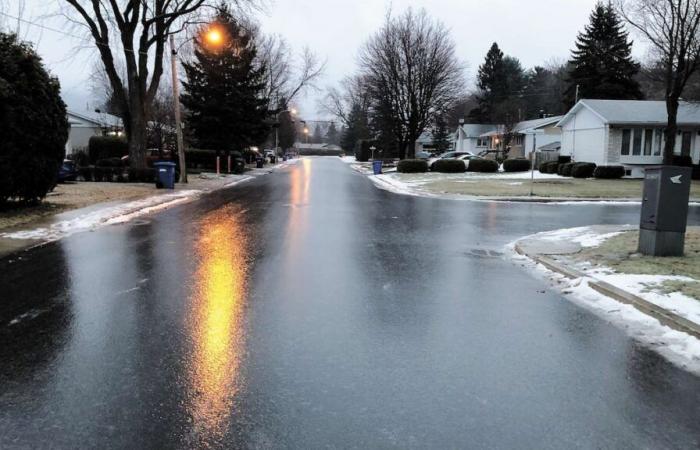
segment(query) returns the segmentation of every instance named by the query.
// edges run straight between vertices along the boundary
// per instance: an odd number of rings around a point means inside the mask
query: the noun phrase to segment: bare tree
[[[668,123],[665,131],[664,164],[672,164],[677,128],[677,117],[680,98],[687,84],[700,65],[700,0],[617,0],[617,6],[621,16],[651,44],[653,52],[660,62],[665,86],[665,98],[668,117]]]
[[[324,110],[336,117],[346,126],[350,126],[353,119],[353,113],[368,114],[372,101],[370,94],[370,88],[367,78],[361,75],[353,75],[345,78],[340,84],[343,88],[339,89],[334,87],[329,88],[325,97],[320,105]]]
[[[455,46],[446,27],[430,18],[423,9],[417,13],[410,9],[396,19],[388,15],[384,25],[365,45],[360,54],[361,73],[367,78],[370,90],[384,116],[389,115],[392,120],[390,127],[399,146],[399,157],[415,157],[415,142],[437,114],[450,109],[463,91],[463,68],[455,56]]]
[[[217,0],[61,0],[70,7],[64,12],[73,11],[74,23],[86,26],[97,48],[116,100],[121,106],[129,143],[130,162],[133,167],[145,167],[145,157],[147,118],[157,92],[163,71],[164,56],[168,37],[178,32],[205,7],[217,5]],[[232,0],[235,5],[252,4],[256,0]],[[126,77],[120,74],[117,62],[123,60]],[[120,47],[122,55],[118,54]]]

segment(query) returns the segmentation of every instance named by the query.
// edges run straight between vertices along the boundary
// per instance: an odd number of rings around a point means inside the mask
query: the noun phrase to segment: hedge
[[[110,158],[119,158],[128,155],[128,144],[126,138],[117,136],[92,136],[89,140],[88,152],[91,163],[95,164],[99,160]]]
[[[529,171],[532,166],[530,160],[522,158],[518,158],[514,159],[508,159],[503,162],[503,170],[506,172],[520,172]]]
[[[371,148],[373,144],[372,141],[366,140],[358,140],[355,146],[355,155],[356,161],[361,162],[366,162],[370,160],[371,154]]]
[[[398,162],[397,167],[397,172],[402,173],[422,173],[428,171],[428,165],[427,161],[423,160],[415,159],[406,159]]]
[[[591,178],[593,175],[596,168],[597,167],[595,163],[582,162],[574,163],[574,164],[571,170],[571,175],[575,178]]]
[[[557,174],[561,176],[568,177],[572,176],[572,172],[573,166],[577,163],[569,162],[567,163],[559,164],[557,170]]]
[[[572,157],[570,156],[558,156],[558,158],[557,162],[560,164],[564,164],[572,162]]]
[[[434,172],[449,173],[461,173],[466,171],[466,166],[464,161],[456,159],[438,159],[430,166],[430,170]]]
[[[471,159],[466,169],[471,172],[488,172],[492,173],[498,171],[499,165],[495,160],[479,159]]]
[[[558,169],[559,164],[558,161],[547,161],[540,164],[540,169],[539,169],[541,173],[554,174],[556,174]]]
[[[596,167],[593,173],[594,178],[601,179],[618,179],[624,177],[625,173],[625,168],[622,166],[600,166]]]

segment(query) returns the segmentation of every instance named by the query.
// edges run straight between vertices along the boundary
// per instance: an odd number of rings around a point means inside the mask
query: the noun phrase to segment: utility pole
[[[174,43],[174,37],[171,33],[169,39],[171,50],[171,61],[173,97],[177,142],[177,149],[180,168],[180,173],[179,182],[187,184],[187,171],[185,154],[182,131],[180,106],[179,99],[179,81],[177,75],[177,52]]]
[[[580,85],[578,84],[576,85],[575,96],[575,103],[578,103],[579,99],[579,95]]]

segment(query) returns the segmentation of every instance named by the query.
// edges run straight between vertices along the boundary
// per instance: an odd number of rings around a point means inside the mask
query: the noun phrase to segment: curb
[[[570,279],[585,278],[589,278],[588,285],[594,290],[617,301],[631,305],[641,312],[650,316],[656,319],[661,323],[677,331],[686,333],[700,339],[700,325],[697,324],[668,310],[651,303],[636,295],[615,286],[607,282],[598,279],[567,265],[546,256],[526,253],[517,242],[514,247],[517,253],[545,266],[547,269],[565,276]]]

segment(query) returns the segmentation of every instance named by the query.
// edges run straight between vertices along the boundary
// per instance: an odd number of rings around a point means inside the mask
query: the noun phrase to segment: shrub
[[[423,160],[415,159],[406,159],[398,162],[397,167],[397,172],[402,173],[420,173],[428,171],[428,165],[427,161]]]
[[[692,167],[693,165],[692,157],[687,155],[674,155],[672,159],[672,165],[675,166],[688,167]]]
[[[692,170],[692,179],[695,180],[700,180],[700,165],[693,165]]]
[[[370,148],[372,145],[371,141],[365,140],[358,140],[355,147],[355,157],[358,162],[365,162],[369,161],[371,154]]]
[[[571,170],[571,175],[575,178],[591,178],[593,175],[596,168],[597,167],[595,163],[582,162],[574,163],[574,164]]]
[[[571,156],[567,156],[558,156],[558,160],[556,161],[560,164],[563,164],[572,162],[572,160]]]
[[[122,159],[117,157],[111,157],[113,158],[108,158],[100,159],[96,161],[96,166],[105,167],[123,167],[124,163]]]
[[[557,173],[557,171],[559,164],[557,161],[547,161],[540,164],[540,172],[543,173],[553,174]]]
[[[496,161],[492,160],[482,159],[471,159],[466,169],[471,172],[498,172],[499,165]]]
[[[532,168],[531,163],[529,160],[522,158],[517,158],[515,159],[508,159],[503,162],[503,168],[505,172],[521,172],[528,171]]]
[[[100,182],[104,181],[105,176],[103,168],[99,167],[93,167],[92,170],[92,175],[93,181],[98,182]]]
[[[445,173],[462,173],[466,171],[466,166],[464,161],[456,159],[439,159],[434,162],[430,167],[430,171]]]
[[[69,154],[66,158],[71,160],[75,162],[78,167],[86,167],[90,165],[90,161],[88,152],[86,147],[74,150],[70,155]]]
[[[0,203],[13,199],[21,202],[32,203],[40,200],[56,185],[58,171],[65,156],[65,146],[68,136],[68,125],[65,105],[61,99],[59,82],[46,71],[40,58],[28,44],[19,43],[15,35],[0,33],[0,123],[2,128],[0,150]]]
[[[556,173],[561,176],[569,177],[572,176],[572,169],[575,164],[575,163],[570,162],[568,163],[558,164],[557,172]]]
[[[83,181],[93,181],[93,168],[91,167],[78,167],[78,172]]]
[[[92,136],[89,140],[89,155],[91,163],[97,163],[98,160],[110,158],[120,158],[128,154],[128,145],[127,141],[124,137],[114,136]]]
[[[625,173],[625,168],[622,166],[599,166],[594,169],[593,176],[598,179],[618,179],[624,177]]]

